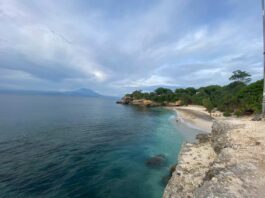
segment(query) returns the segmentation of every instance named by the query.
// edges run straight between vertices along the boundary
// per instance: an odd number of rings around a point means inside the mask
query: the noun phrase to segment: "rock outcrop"
[[[126,105],[131,103],[133,99],[130,97],[124,96],[122,99],[116,102],[118,104],[122,104]]]
[[[166,198],[205,198],[207,197],[212,198],[216,197],[239,198],[249,197],[253,198],[257,197],[263,198],[265,194],[265,123],[246,120],[236,120],[216,121],[214,122],[211,135],[198,135],[199,142],[194,144],[184,144],[179,155],[178,164],[167,185],[163,197]]]
[[[154,107],[165,106],[172,107],[181,106],[181,101],[171,102],[167,102],[159,103],[151,100],[143,99],[135,99],[129,96],[126,96],[124,97],[120,100],[119,100],[115,103],[120,104],[128,105],[128,104],[132,105],[148,107]]]
[[[154,102],[150,100],[140,99],[138,100],[132,100],[130,104],[139,106],[154,107],[161,106],[161,104],[159,103]]]
[[[139,106],[151,107],[155,107],[162,106],[162,104],[149,100],[143,99],[134,99],[130,97],[123,97],[123,98],[115,103],[120,104],[129,105],[127,104]]]

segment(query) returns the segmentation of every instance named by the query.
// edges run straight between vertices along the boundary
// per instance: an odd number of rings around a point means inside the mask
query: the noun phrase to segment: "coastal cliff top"
[[[212,132],[208,136],[208,140],[200,143],[183,145],[182,150],[179,156],[178,165],[169,182],[165,190],[164,197],[239,197],[264,197],[265,191],[265,131],[265,121],[253,121],[248,117],[242,118],[217,118],[214,122]]]

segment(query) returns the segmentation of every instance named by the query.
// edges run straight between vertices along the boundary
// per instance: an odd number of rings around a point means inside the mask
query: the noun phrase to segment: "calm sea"
[[[164,188],[163,179],[168,173],[170,168],[176,161],[177,155],[184,138],[174,124],[174,113],[165,109],[157,108],[150,109],[129,106],[117,105],[114,99],[104,98],[73,97],[57,96],[2,95],[1,95],[0,96],[0,197],[22,198],[39,197],[51,198],[70,197],[104,198],[108,197],[119,198],[161,198]],[[167,161],[164,167],[154,169],[146,166],[145,162],[151,157],[160,154],[166,155]]]

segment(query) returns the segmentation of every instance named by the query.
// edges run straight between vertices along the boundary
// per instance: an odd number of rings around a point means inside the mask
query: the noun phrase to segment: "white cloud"
[[[1,5],[1,9],[6,16],[2,16],[2,18],[12,18],[3,23],[2,26],[11,22],[9,31],[2,31],[0,35],[8,40],[8,45],[1,45],[2,50],[10,50],[24,55],[29,60],[34,63],[47,69],[49,69],[45,63],[45,62],[49,62],[56,67],[61,67],[62,71],[65,68],[70,68],[78,71],[85,75],[92,80],[96,80],[100,82],[104,81],[108,78],[107,69],[104,69],[93,60],[92,55],[89,48],[83,46],[78,43],[72,43],[64,37],[47,26],[45,20],[35,23],[27,20],[35,16],[20,9],[15,1],[10,2],[4,1]]]
[[[162,85],[167,86],[177,86],[173,79],[169,78],[170,77],[165,77],[156,75],[152,75],[149,77],[140,79],[132,80],[126,80],[115,82],[114,85],[118,87],[127,87],[136,88],[143,87],[160,86]]]
[[[171,86],[194,84],[199,86],[209,82],[218,83],[225,83],[227,75],[235,69],[250,70],[256,79],[261,77],[260,70],[262,63],[261,20],[259,14],[253,15],[253,11],[258,7],[249,0],[237,4],[235,0],[226,0],[218,3],[220,11],[216,12],[211,10],[217,3],[209,0],[201,0],[194,5],[194,1],[188,0],[173,1],[175,0],[153,1],[141,11],[134,7],[129,6],[135,1],[127,1],[128,11],[123,13],[123,8],[118,14],[114,4],[106,8],[102,6],[93,6],[91,2],[83,3],[81,7],[78,0],[73,2],[65,1],[35,1],[1,0],[0,5],[0,26],[5,28],[0,28],[0,67],[21,71],[46,82],[37,83],[40,87],[64,89],[84,86],[108,92],[121,93],[122,87],[126,87]],[[222,72],[221,78],[217,78],[217,72]],[[207,18],[202,11],[209,11]],[[13,64],[16,59],[18,63],[21,59],[25,62]],[[31,84],[25,84],[25,88],[30,88]],[[190,80],[190,74],[196,75]],[[6,55],[10,55],[9,60]]]

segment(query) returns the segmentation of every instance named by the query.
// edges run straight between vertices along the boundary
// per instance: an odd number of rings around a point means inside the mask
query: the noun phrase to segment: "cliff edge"
[[[251,121],[246,118],[244,119],[230,118],[215,120],[210,134],[201,134],[197,136],[198,143],[192,144],[188,143],[183,145],[178,160],[178,164],[169,181],[165,189],[163,198],[190,198],[194,197],[198,198],[213,197],[227,197],[231,198],[264,197],[265,193],[265,121]]]

